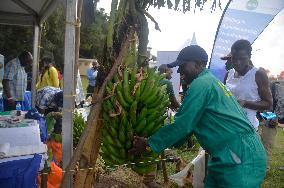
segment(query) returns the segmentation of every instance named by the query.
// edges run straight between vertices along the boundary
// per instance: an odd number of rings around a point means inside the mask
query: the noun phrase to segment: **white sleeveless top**
[[[253,102],[261,100],[259,95],[258,92],[258,87],[255,80],[255,75],[258,70],[257,68],[253,67],[252,69],[247,72],[244,76],[236,77],[235,76],[235,70],[233,69],[229,70],[228,76],[226,81],[226,85],[227,87],[233,94],[238,100],[244,100]],[[259,123],[258,119],[256,117],[256,110],[252,110],[250,109],[244,108],[246,114],[249,120],[256,130],[258,129]]]

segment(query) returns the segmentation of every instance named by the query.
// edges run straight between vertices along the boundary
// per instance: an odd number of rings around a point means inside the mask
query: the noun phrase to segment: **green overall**
[[[209,188],[255,188],[260,186],[265,176],[266,170],[266,156],[264,148],[259,137],[236,100],[220,81],[210,73],[208,69],[204,69],[192,83],[186,94],[184,101],[175,117],[175,122],[164,126],[148,139],[148,144],[153,151],[159,153],[168,147],[175,145],[177,143],[187,139],[190,135],[194,134],[201,145],[209,154],[208,171],[205,182],[205,187]]]

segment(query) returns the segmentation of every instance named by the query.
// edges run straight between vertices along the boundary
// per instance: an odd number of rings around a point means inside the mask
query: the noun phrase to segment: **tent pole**
[[[36,87],[36,85],[38,74],[38,68],[39,52],[39,48],[40,32],[40,28],[38,24],[35,24],[34,27],[34,34],[33,51],[33,56],[32,73],[32,107],[35,107]]]
[[[73,113],[75,97],[74,88],[74,84],[75,80],[74,76],[75,54],[75,26],[77,15],[77,0],[66,0],[66,19],[65,38],[64,61],[63,90],[64,94],[63,97],[63,109],[62,132],[62,152],[63,168],[65,169],[69,163],[73,153]],[[67,172],[65,173],[67,180],[67,188],[72,187],[72,172]]]

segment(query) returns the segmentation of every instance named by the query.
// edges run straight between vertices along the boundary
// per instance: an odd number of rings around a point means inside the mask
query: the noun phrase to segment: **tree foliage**
[[[108,16],[104,11],[104,9],[96,10],[96,1],[90,0],[84,0],[85,4],[83,10],[83,18],[81,28],[81,38],[80,57],[87,58],[98,58],[102,56],[103,47],[104,41],[106,37],[107,21]],[[40,52],[41,56],[51,56],[54,58],[57,68],[63,71],[64,53],[64,45],[65,23],[65,12],[63,6],[59,6],[47,20],[42,24],[41,31],[41,35]],[[18,56],[22,50],[27,50],[32,52],[33,48],[33,27],[28,27],[5,25],[0,25],[0,54],[4,55],[6,62]],[[90,19],[88,15],[94,15]],[[92,7],[87,7],[91,5]]]
[[[173,9],[177,11],[181,11],[185,12],[189,11],[194,10],[197,8],[201,9],[202,11],[206,2],[207,4],[208,0],[151,0],[147,0],[143,2],[149,5],[144,5],[147,6],[153,6],[158,8],[165,7],[170,8],[168,9]],[[221,7],[221,0],[209,0],[210,1],[212,2],[211,6],[211,10],[215,10],[218,7],[222,8]]]
[[[20,54],[22,50],[25,50],[32,51],[33,47],[33,28],[31,27],[14,26],[6,25],[0,25],[0,54],[4,55],[5,59],[5,63],[16,57]]]
[[[83,9],[83,11],[94,11],[94,19],[82,22],[81,29],[80,53],[80,57],[85,58],[98,58],[102,56],[102,47],[105,39],[106,31],[107,19],[107,15],[104,11],[104,9],[96,10],[96,12],[93,6],[93,9]],[[65,13],[63,8],[61,7],[56,10],[56,11],[44,24],[42,36],[42,44],[43,50],[42,55],[46,54],[47,55],[53,55],[57,65],[63,71],[64,51],[64,41],[65,21],[64,17]],[[85,13],[84,14],[90,15],[93,13]]]
[[[80,57],[87,58],[94,58],[101,59],[103,52],[103,45],[106,38],[107,28],[107,21],[108,15],[104,12],[104,8],[99,10],[95,12],[95,17],[94,21],[90,25],[86,25],[82,24],[81,32]]]
[[[104,11],[104,9],[96,10],[96,5],[99,0],[84,0],[82,16],[81,36],[80,57],[87,58],[96,58],[105,62],[109,62],[103,56],[108,24],[108,16]],[[145,22],[145,14],[148,18],[150,15],[145,12],[151,6],[158,8],[164,7],[178,11],[182,11],[184,12],[194,10],[198,8],[202,10],[206,2],[211,2],[211,10],[214,10],[222,5],[220,0],[174,0],[134,0],[138,15],[136,20],[132,20],[129,18],[119,18],[124,20],[129,24],[134,26],[134,24],[138,25],[145,29],[146,28],[144,35],[140,32],[140,43],[144,43],[144,45],[140,45],[139,52],[144,53],[148,42],[148,38],[144,36],[148,35],[148,28],[140,25]],[[41,49],[40,47],[41,56],[49,55],[54,57],[56,65],[59,69],[63,70],[65,21],[65,15],[64,8],[60,6],[53,13],[42,26]],[[31,27],[14,26],[0,25],[0,53],[5,56],[5,60],[6,62],[14,58],[23,50],[33,51],[33,28]],[[121,37],[116,37],[115,45],[120,43],[119,38]],[[122,35],[119,32],[116,36]],[[120,51],[118,47],[116,53]],[[150,17],[153,22],[154,19]],[[124,30],[122,27],[120,31]],[[125,0],[121,0],[122,3]]]

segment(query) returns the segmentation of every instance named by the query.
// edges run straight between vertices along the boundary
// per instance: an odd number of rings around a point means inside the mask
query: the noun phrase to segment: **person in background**
[[[227,88],[231,91],[238,101],[243,108],[248,118],[255,130],[258,130],[259,122],[256,116],[257,111],[261,111],[270,110],[272,106],[272,98],[269,85],[269,80],[267,75],[265,71],[258,69],[254,67],[251,61],[251,54],[252,48],[250,42],[246,40],[238,40],[232,45],[231,49],[231,60],[233,68],[228,71],[225,77],[224,82]],[[222,59],[226,59],[225,57]],[[226,58],[230,59],[230,57]]]
[[[63,92],[61,89],[54,87],[46,86],[48,87],[41,88],[41,89],[37,91],[36,100],[36,107],[40,113],[47,115],[50,112],[58,112],[63,106]]]
[[[42,69],[41,73],[40,78],[36,86],[37,90],[38,90],[45,87],[49,86],[57,88],[59,88],[59,75],[57,70],[54,66],[54,61],[49,57],[45,57],[43,58],[42,58],[39,64],[41,65],[39,66],[43,68]]]
[[[96,61],[98,60],[94,60],[92,63],[92,67],[87,70],[87,76],[88,80],[89,84],[88,82],[87,93],[86,98],[87,98],[93,95],[93,94],[95,87],[96,79],[98,70],[97,72],[97,70],[99,66],[98,62]]]
[[[33,60],[31,53],[27,51],[23,51],[18,57],[12,60],[6,64],[5,69],[3,80],[2,82],[3,86],[3,98],[4,110],[7,111],[15,110],[16,108],[16,104],[19,103],[23,103],[24,99],[25,92],[27,88],[27,74],[25,70],[25,67],[31,65]]]
[[[162,126],[158,131],[148,138],[134,136],[133,148],[129,150],[129,154],[140,155],[147,150],[151,150],[156,153],[160,153],[165,149],[174,145],[186,139],[193,134],[195,135],[200,144],[210,155],[208,163],[207,173],[205,181],[205,187],[210,188],[224,187],[233,188],[231,187],[246,188],[259,187],[263,181],[265,176],[266,162],[266,155],[265,150],[258,136],[248,120],[241,107],[231,93],[206,67],[208,56],[205,50],[199,46],[195,45],[191,45],[182,49],[178,56],[176,61],[171,64],[172,67],[179,66],[178,71],[184,75],[185,82],[190,86],[181,105],[175,117],[174,123]]]
[[[167,87],[167,93],[169,96],[170,102],[170,106],[169,106],[172,110],[176,111],[179,107],[180,106],[175,96],[174,89],[173,91],[173,86],[170,80],[172,77],[172,75],[173,71],[165,64],[159,66],[158,70],[160,74],[164,74],[165,75],[165,79],[161,80],[160,83],[162,85],[166,85]]]
[[[272,123],[272,127],[273,125],[276,127],[271,130],[271,128],[265,128],[270,130],[263,132],[262,137],[263,141],[265,141],[264,145],[268,148],[267,153],[268,151],[271,156],[274,143],[274,141],[276,134],[277,127],[276,129],[277,124],[281,127],[283,127],[284,125],[284,79],[279,79],[271,82],[271,88],[273,99],[273,111],[277,116],[277,121],[271,121]],[[283,166],[279,168],[279,169],[284,171],[284,166]]]
[[[221,60],[225,60],[226,61],[225,66],[226,71],[230,71],[229,70],[233,69],[232,60],[232,55],[230,52],[227,56],[221,57]],[[224,84],[226,81],[226,80],[224,80]],[[224,78],[226,79],[226,77]]]
[[[63,82],[62,84],[63,80],[63,76],[60,70],[58,70],[58,74],[59,84],[59,88],[63,88]]]

